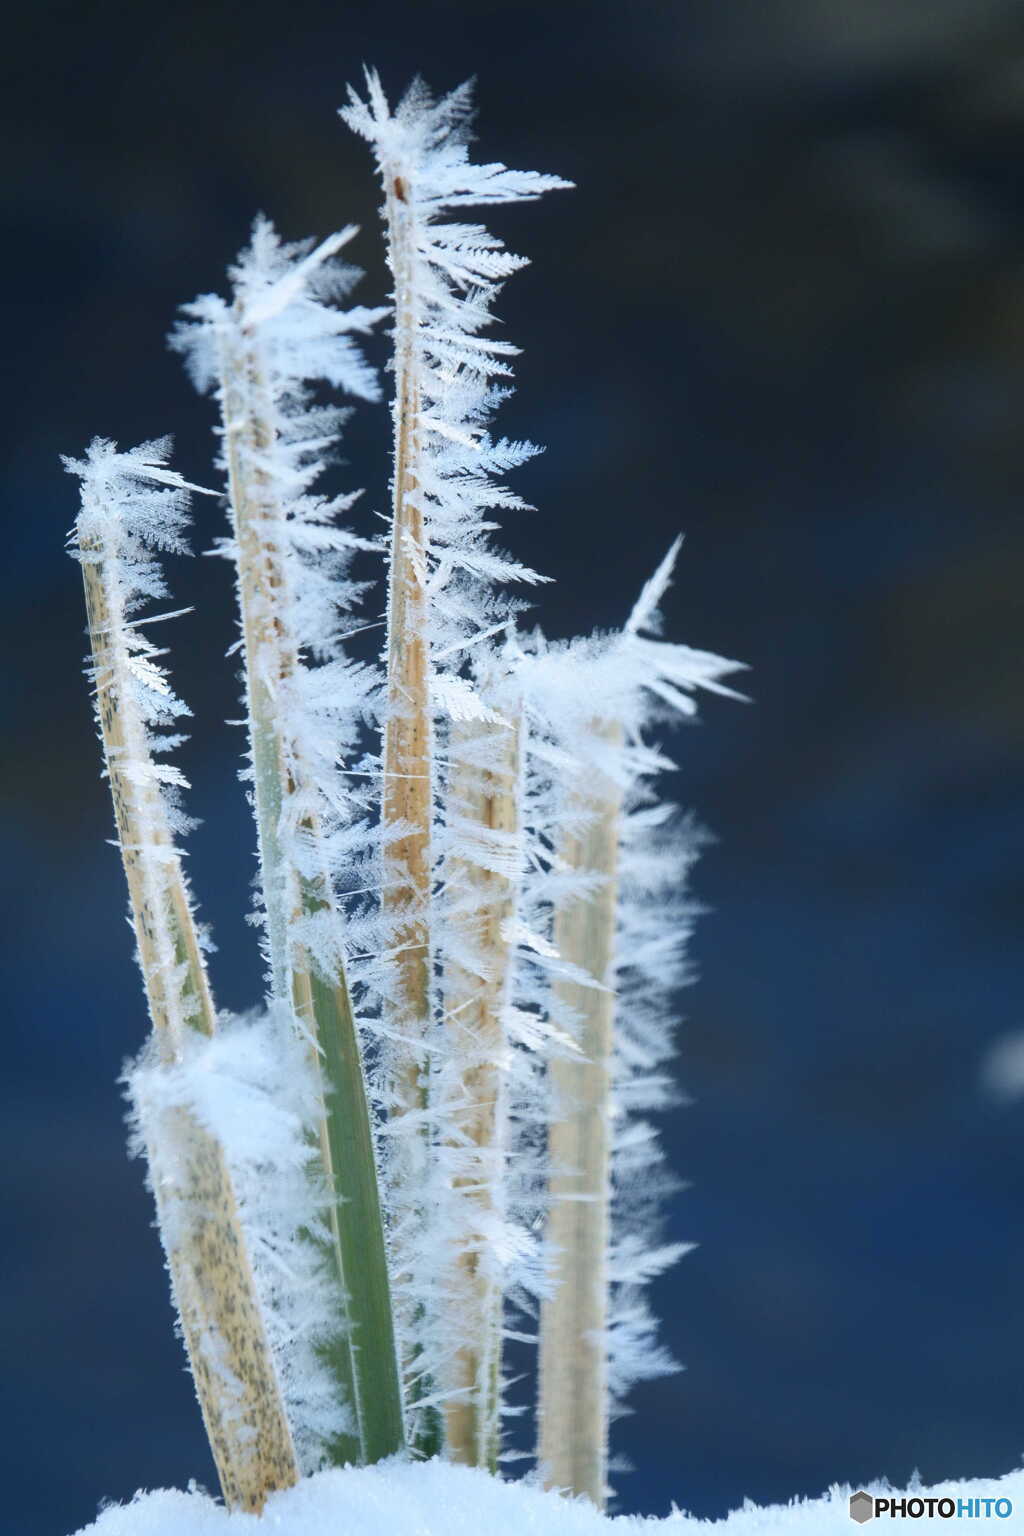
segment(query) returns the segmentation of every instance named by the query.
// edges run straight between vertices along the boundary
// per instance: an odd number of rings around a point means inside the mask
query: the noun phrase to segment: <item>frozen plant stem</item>
[[[612,784],[596,792],[575,791],[573,810],[585,820],[564,833],[558,853],[567,870],[599,874],[603,881],[595,893],[555,911],[554,941],[560,957],[588,973],[600,986],[595,988],[561,978],[555,984],[556,998],[578,1017],[578,1057],[554,1057],[549,1067],[554,1104],[548,1139],[550,1212],[546,1232],[553,1254],[553,1289],[541,1308],[539,1458],[546,1486],[585,1495],[603,1509],[606,1493],[608,1429],[607,1350],[610,1207],[610,1093],[614,1014],[613,972],[616,917],[616,882],[621,796]],[[621,740],[620,730],[602,721],[594,730],[613,749]]]
[[[580,1056],[551,1060],[548,1153],[548,1289],[541,1306],[538,1461],[546,1483],[603,1504],[606,1495],[608,1422],[631,1385],[678,1368],[657,1340],[656,1321],[643,1294],[649,1282],[683,1255],[688,1245],[661,1241],[658,1204],[671,1186],[664,1178],[656,1127],[638,1116],[674,1102],[665,1064],[674,1048],[669,1000],[687,977],[684,948],[696,913],[682,885],[701,838],[691,822],[657,800],[655,778],[673,765],[651,730],[661,720],[694,714],[697,688],[737,697],[722,681],[738,664],[661,638],[661,605],[680,545],[677,540],[643,588],[621,633],[558,645],[538,644],[529,667],[531,704],[562,756],[546,812],[555,883],[553,940],[565,972],[553,982],[552,1014],[575,1039]]]
[[[373,1462],[400,1450],[405,1439],[377,1174],[361,1054],[346,981],[340,960],[334,976],[325,975],[292,930],[305,915],[331,911],[340,924],[327,871],[311,876],[296,869],[283,838],[293,804],[306,805],[294,830],[316,849],[319,829],[299,748],[281,731],[282,703],[298,668],[298,649],[285,620],[284,598],[287,573],[277,538],[283,517],[264,467],[274,445],[274,424],[256,337],[238,303],[231,324],[221,326],[221,375],[225,435],[246,668],[246,687],[255,802],[273,994],[290,1002],[299,1025],[308,1033],[319,1072],[322,1112],[318,1131],[325,1182],[330,1195],[331,1260],[344,1302],[346,1334],[331,1343],[329,1356],[342,1398],[354,1408],[355,1435],[337,1437],[330,1450],[335,1461]]]
[[[224,1497],[230,1508],[259,1513],[269,1492],[296,1483],[299,1474],[265,1334],[230,1178],[219,1143],[182,1108],[163,1113],[148,1151],[161,1232],[194,1381]],[[194,920],[160,785],[181,780],[153,760],[148,730],[137,701],[140,678],[159,693],[168,691],[150,658],[157,654],[126,621],[126,583],[119,568],[119,521],[112,501],[83,512],[78,527],[77,552],[82,567],[94,670],[95,702],[158,1059],[166,1067],[180,1060],[190,1030],[211,1036],[216,1020]],[[161,468],[158,453],[154,479],[176,488],[184,484]],[[104,486],[88,479],[89,464],[83,477],[93,498],[102,498]]]
[[[453,926],[461,933],[466,963],[452,963],[445,995],[446,1024],[459,1081],[458,1147],[466,1168],[455,1180],[456,1197],[462,1206],[452,1295],[453,1333],[463,1341],[454,1354],[454,1394],[446,1405],[446,1446],[452,1459],[496,1472],[500,1441],[500,1384],[503,1307],[502,1276],[489,1249],[489,1229],[501,1215],[500,1200],[506,1151],[504,1089],[505,1058],[508,1050],[505,1023],[512,967],[511,927],[516,907],[515,869],[519,829],[520,771],[518,726],[477,722],[453,723],[449,738],[450,773],[447,799],[460,844],[477,857],[451,857],[446,880]]]
[[[496,589],[509,582],[537,583],[541,577],[490,545],[494,508],[518,508],[524,504],[496,478],[537,452],[531,444],[491,438],[487,423],[506,391],[491,380],[509,375],[514,345],[485,334],[502,281],[525,264],[482,226],[464,222],[467,207],[524,201],[566,184],[558,178],[469,160],[470,89],[466,84],[437,100],[417,78],[392,111],[375,72],[367,71],[365,102],[352,90],[341,116],[373,149],[381,179],[394,305],[393,516],[389,588],[383,814],[388,850],[385,899],[395,955],[382,1012],[389,1042],[389,1090],[393,1106],[388,1184],[396,1237],[396,1290],[401,1290],[403,1351],[418,1450],[437,1449],[440,1416],[429,1406],[447,1394],[452,1352],[463,1342],[434,1315],[436,1302],[448,1318],[430,1227],[452,1191],[436,1174],[436,1146],[449,1140],[448,1107],[438,1091],[451,1082],[450,1044],[434,978],[448,966],[444,923],[437,921],[431,823],[438,784],[432,735],[435,720],[492,719],[465,677],[466,652],[492,635],[519,605]]]
[[[410,829],[390,845],[391,878],[386,893],[386,905],[408,915],[407,925],[396,932],[399,1024],[411,1039],[396,1085],[400,1103],[406,1109],[420,1110],[426,1103],[420,1040],[425,1036],[430,1009],[430,952],[428,914],[432,804],[432,732],[426,628],[426,560],[422,506],[419,499],[420,463],[419,393],[416,382],[415,343],[417,321],[413,280],[414,239],[406,179],[394,169],[385,170],[387,231],[395,288],[395,364],[393,517],[389,574],[387,678],[387,720],[384,745],[383,817],[386,823]]]
[[[391,1027],[404,1043],[394,1053],[392,1092],[396,1114],[424,1115],[428,1100],[426,1046],[431,1011],[431,951],[429,923],[433,765],[423,508],[419,498],[421,438],[415,343],[417,319],[413,273],[415,239],[407,181],[394,166],[383,169],[388,250],[394,281],[395,315],[395,369],[393,502],[388,597],[386,720],[384,733],[382,814],[385,827],[399,827],[400,835],[389,840],[384,907],[399,917],[392,939],[396,952]],[[402,1138],[395,1148],[403,1163],[395,1171],[416,1204],[416,1190],[426,1179],[429,1121],[423,1116],[421,1135]],[[422,1314],[411,1319],[405,1367],[412,1402],[430,1396],[434,1385],[420,1368]],[[440,1449],[440,1425],[436,1408],[417,1414],[416,1448],[428,1456]],[[413,1222],[422,1221],[422,1211],[412,1211]],[[412,1276],[397,1277],[407,1285]]]

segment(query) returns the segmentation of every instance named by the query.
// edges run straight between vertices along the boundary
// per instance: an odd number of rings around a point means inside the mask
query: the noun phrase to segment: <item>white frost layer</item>
[[[435,1536],[581,1536],[622,1535],[657,1528],[716,1530],[735,1536],[784,1531],[809,1536],[862,1530],[848,1516],[849,1486],[837,1485],[821,1498],[762,1508],[747,1503],[720,1521],[703,1521],[677,1511],[663,1519],[601,1515],[584,1501],[570,1501],[522,1483],[503,1482],[482,1471],[436,1462],[416,1465],[395,1461],[373,1467],[324,1471],[271,1498],[261,1517],[229,1512],[204,1494],[167,1490],[138,1494],[129,1505],[109,1508],[74,1536],[264,1536]],[[993,1515],[984,1524],[986,1529],[1007,1529],[1024,1508],[1024,1470],[997,1479],[953,1482],[899,1492],[875,1482],[866,1491],[898,1497],[1012,1499],[1015,1513],[1006,1522]],[[963,1529],[958,1521],[926,1516],[909,1522],[912,1531]]]
[[[212,1038],[186,1030],[179,1059],[171,1066],[158,1062],[149,1046],[125,1073],[135,1151],[145,1150],[150,1160],[150,1180],[176,1180],[172,1146],[162,1128],[166,1114],[185,1107],[222,1146],[230,1171],[268,1337],[302,1471],[313,1472],[325,1464],[324,1446],[351,1428],[349,1407],[337,1400],[336,1383],[324,1365],[320,1349],[342,1333],[345,1323],[335,1305],[335,1288],[323,1283],[327,1196],[313,1175],[314,1148],[305,1132],[319,1114],[316,1082],[307,1045],[295,1033],[290,1009],[271,1008],[271,1013],[238,1018],[223,1014]]]

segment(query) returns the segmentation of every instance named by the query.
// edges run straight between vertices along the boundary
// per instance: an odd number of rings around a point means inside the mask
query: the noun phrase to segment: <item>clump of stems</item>
[[[524,506],[502,477],[538,450],[488,432],[517,348],[486,333],[503,280],[525,264],[482,226],[463,222],[465,207],[530,200],[565,181],[468,159],[469,87],[436,99],[417,81],[392,110],[373,72],[364,100],[352,91],[342,117],[372,148],[381,180],[393,307],[393,451],[383,667],[359,665],[345,651],[362,585],[349,575],[353,553],[383,549],[347,526],[355,495],[323,497],[316,485],[346,413],[321,402],[325,387],[374,402],[379,386],[357,343],[387,312],[339,305],[358,275],[338,260],[352,227],[319,244],[284,245],[264,218],[232,272],[232,298],[200,297],[173,338],[201,388],[217,395],[239,613],[269,1006],[262,1021],[220,1030],[220,1087],[206,1099],[188,1076],[191,1041],[214,1034],[215,1014],[176,838],[178,772],[156,761],[156,726],[182,712],[132,610],[164,589],[152,552],[180,548],[187,490],[159,442],[125,455],[98,441],[79,465],[84,495],[74,543],[85,581],[99,722],[153,1027],[153,1049],[132,1083],[185,1341],[227,1503],[257,1512],[269,1492],[326,1463],[372,1462],[406,1449],[496,1471],[500,1457],[506,1311],[539,1318],[538,1464],[545,1484],[605,1503],[609,1421],[630,1383],[675,1367],[658,1342],[642,1288],[685,1248],[656,1242],[657,1130],[634,1115],[669,1104],[667,1002],[680,982],[692,910],[677,892],[697,842],[687,824],[676,840],[651,784],[668,763],[650,730],[719,682],[735,664],[655,638],[677,544],[645,587],[622,633],[557,644],[522,632],[511,586],[545,579],[493,546],[494,512]],[[259,1053],[258,1096],[289,1122],[271,1153],[233,1141],[225,1103]],[[275,1187],[263,1205],[250,1193],[264,1166]],[[157,1083],[154,1065],[182,1070],[179,1089]],[[278,1059],[289,1083],[273,1106]]]

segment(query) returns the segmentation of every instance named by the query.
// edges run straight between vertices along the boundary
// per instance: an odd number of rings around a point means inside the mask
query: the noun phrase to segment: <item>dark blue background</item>
[[[396,90],[418,69],[439,89],[478,74],[480,154],[573,177],[580,189],[492,219],[534,262],[500,302],[507,335],[526,347],[502,429],[549,445],[517,482],[540,510],[507,523],[508,546],[559,579],[538,604],[551,633],[616,624],[678,527],[688,534],[668,616],[671,635],[750,662],[751,707],[713,700],[680,740],[680,793],[720,837],[697,870],[697,894],[715,910],[700,925],[679,1074],[695,1101],[667,1127],[674,1166],[693,1182],[672,1213],[673,1234],[701,1244],[656,1291],[668,1338],[688,1372],[639,1391],[615,1441],[638,1469],[621,1483],[623,1508],[664,1513],[671,1498],[698,1513],[821,1491],[831,1480],[998,1475],[1024,1451],[1020,1362],[1024,1359],[1024,1109],[990,1103],[976,1085],[986,1046],[1017,1024],[1021,916],[1020,497],[1024,275],[1024,7],[1009,0],[722,0],[721,4],[327,3],[78,4],[21,8],[0,100],[11,142],[3,260],[8,599],[2,856],[5,1029],[2,1292],[5,1501],[18,1536],[62,1536],[138,1486],[214,1481],[169,1307],[140,1167],[127,1163],[116,1075],[147,1029],[84,684],[79,576],[60,548],[76,499],[56,460],[101,432],[126,444],[174,430],[180,468],[209,481],[210,415],[162,344],[177,303],[216,286],[260,208],[294,238],[358,220],[368,302],[384,295],[374,184],[364,150],[332,116],[364,59]],[[254,1002],[260,980],[248,910],[253,830],[237,783],[237,706],[229,570],[202,559],[175,569],[175,594],[199,610],[173,627],[177,681],[198,716],[183,762],[194,782],[193,880],[220,944],[213,981],[225,1007]],[[386,420],[354,426],[349,451],[369,508],[386,504]],[[222,514],[203,506],[198,546],[208,547]]]

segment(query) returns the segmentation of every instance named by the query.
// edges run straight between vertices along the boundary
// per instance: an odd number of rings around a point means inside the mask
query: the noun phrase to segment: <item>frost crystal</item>
[[[204,1028],[202,1013],[208,1002],[177,954],[173,905],[177,890],[189,901],[174,837],[193,825],[182,811],[177,792],[188,785],[179,769],[157,759],[183,739],[165,728],[190,711],[174,694],[161,660],[166,653],[149,639],[142,626],[176,615],[170,613],[132,617],[148,602],[168,595],[158,556],[160,552],[185,553],[190,491],[201,491],[167,467],[171,439],[163,437],[122,453],[108,440],[94,439],[83,460],[64,459],[65,468],[81,480],[81,507],[68,548],[83,567],[93,647],[92,678],[97,719],[139,939],[138,958],[148,990],[154,1024],[172,1050],[179,1048],[191,1024]]]
[[[418,80],[391,112],[375,73],[367,72],[365,102],[351,89],[343,120],[372,145],[384,188],[395,308],[395,427],[413,436],[414,472],[402,493],[423,517],[420,551],[429,598],[429,639],[432,663],[444,672],[460,666],[465,652],[490,626],[508,617],[519,605],[493,591],[497,584],[546,580],[491,545],[494,509],[519,510],[526,504],[499,479],[540,450],[534,444],[493,438],[487,427],[495,408],[510,391],[493,381],[511,376],[510,360],[519,350],[511,343],[482,334],[493,321],[491,307],[505,279],[527,263],[482,226],[451,217],[472,206],[522,202],[571,184],[555,176],[511,170],[500,164],[474,164],[468,154],[472,88],[467,83],[437,101]]]

